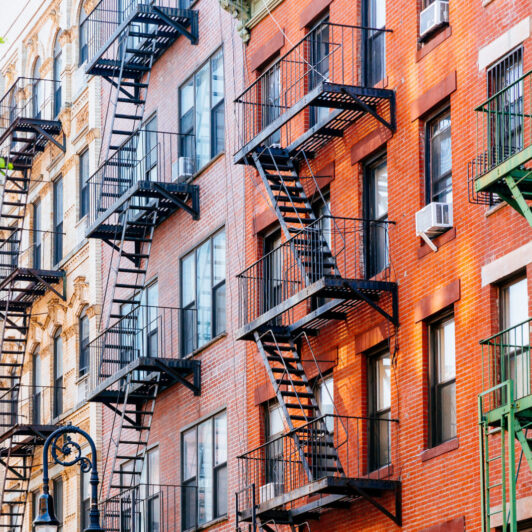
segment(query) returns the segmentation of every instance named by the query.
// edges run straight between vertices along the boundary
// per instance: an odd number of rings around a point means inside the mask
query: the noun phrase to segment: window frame
[[[64,515],[64,483],[62,478],[59,476],[52,479],[54,506],[55,514],[58,521],[59,521],[58,532],[62,532],[64,528],[63,529]],[[56,492],[60,491],[60,495],[61,496]]]
[[[58,265],[64,257],[64,240],[63,236],[64,220],[64,185],[63,178],[60,174],[53,182],[53,261],[54,267]],[[58,217],[58,207],[61,207],[61,213],[60,220]],[[59,185],[61,190],[60,199],[60,205],[58,198],[59,194],[58,193]]]
[[[89,514],[91,503],[91,495],[90,476],[90,472],[84,472],[80,469],[80,512],[81,530],[85,530],[85,529],[89,524]],[[87,491],[85,488],[85,479],[89,479],[87,481]]]
[[[39,270],[42,268],[43,262],[43,242],[42,235],[43,237],[42,228],[42,202],[40,198],[37,198],[33,204],[33,235],[32,239],[33,247],[33,268]]]
[[[386,27],[386,9],[385,0],[383,0],[384,4],[384,15],[385,21],[380,32],[363,29],[363,44],[362,48],[363,56],[363,84],[368,87],[373,87],[386,78],[387,67],[386,62],[386,31],[384,31]],[[374,79],[378,73],[373,63],[371,55],[372,44],[381,38],[384,40],[383,53],[382,75],[381,79]],[[361,5],[363,25],[366,28],[372,28],[371,19],[370,21],[372,6],[369,4],[373,1],[379,2],[379,0],[364,0]]]
[[[90,204],[90,191],[89,187],[90,173],[90,161],[89,146],[79,153],[79,206],[80,204],[79,213],[79,221],[89,214]],[[84,163],[86,160],[86,175],[84,171]]]
[[[454,309],[447,309],[431,319],[427,324],[427,337],[428,343],[429,365],[429,446],[432,448],[457,438],[458,434],[457,427],[454,435],[447,439],[443,439],[443,427],[441,390],[447,387],[454,385],[454,407],[456,412],[456,328]],[[454,361],[454,377],[440,382],[439,368],[442,352],[435,345],[435,331],[442,330],[444,325],[452,320],[454,331]]]
[[[53,114],[54,118],[57,118],[61,111],[63,106],[63,99],[61,79],[61,72],[64,68],[63,61],[63,51],[59,39],[61,32],[58,32],[54,41],[52,75],[54,81],[53,98]]]
[[[79,30],[78,35],[79,39],[78,48],[78,68],[85,64],[88,60],[88,48],[89,44],[88,33],[88,27],[83,23],[87,20],[88,16],[84,8],[85,1],[83,1],[80,8],[79,25]]]
[[[194,150],[192,154],[183,152],[187,150],[188,145],[183,138],[180,139],[181,145],[181,155],[194,158],[196,173],[200,173],[205,168],[209,165],[212,160],[225,151],[225,99],[226,95],[224,61],[223,47],[220,47],[211,54],[178,88],[178,126],[180,135],[193,135]],[[204,164],[200,164],[198,150],[196,124],[196,94],[197,90],[196,77],[207,65],[209,66],[209,158]],[[192,92],[193,102],[190,112],[192,112],[192,127],[186,130],[183,130],[182,101],[182,91],[192,80]],[[221,99],[213,104],[213,61],[219,54],[222,62],[223,84],[223,95]],[[217,146],[214,123],[215,123],[216,112],[221,108],[223,119],[223,141],[221,146]]]
[[[40,347],[38,344],[32,352],[32,383],[33,387],[32,408],[32,423],[39,425],[44,424],[43,394],[42,377],[43,362],[40,351]],[[39,367],[37,367],[37,359],[38,363]]]
[[[89,347],[90,343],[90,320],[86,312],[87,307],[84,307],[78,318],[78,331],[79,335],[78,364],[79,362],[78,373],[79,377],[82,377],[88,374],[90,367]],[[86,336],[84,339],[84,329],[83,324],[85,319],[86,321]]]
[[[203,527],[207,526],[214,521],[227,517],[229,513],[229,505],[227,476],[229,459],[228,458],[228,411],[224,409],[204,418],[182,430],[180,435],[181,455],[181,485],[183,486],[182,495],[182,506],[181,525],[183,531],[194,530],[198,527]],[[199,506],[198,502],[199,498],[197,495],[200,463],[198,449],[199,451],[199,427],[209,422],[211,423],[211,430],[212,454],[211,458],[212,472],[212,519],[203,523],[199,523]],[[195,455],[195,474],[187,478],[184,477],[185,469],[185,451],[184,440],[186,435],[193,432],[194,433]],[[216,419],[225,418],[225,461],[216,464]],[[187,489],[185,489],[187,485],[197,488],[194,498],[195,515],[193,519],[194,525],[188,528],[186,527],[187,511],[186,497]],[[226,499],[227,505],[223,514],[217,514],[218,498],[220,488],[226,490]],[[225,468],[226,480],[225,485],[219,486],[218,473]]]
[[[223,226],[208,237],[181,257],[179,266],[180,274],[180,300],[182,312],[181,317],[181,344],[180,349],[182,358],[192,354],[197,350],[202,348],[216,338],[226,333],[227,329],[227,295],[224,296],[224,325],[223,330],[218,330],[219,319],[217,319],[216,298],[217,292],[223,288],[225,290],[227,279],[227,238],[226,227]],[[199,339],[198,314],[198,251],[210,241],[210,278],[211,282],[210,293],[211,316],[210,321],[210,338],[200,345]],[[224,255],[224,278],[215,283],[215,272],[214,247],[213,243],[216,237],[223,233],[225,234]],[[184,292],[183,288],[184,284],[184,262],[191,256],[195,257],[193,263],[194,275],[194,299],[189,302],[185,305],[183,300]],[[186,316],[188,311],[195,311],[193,333],[192,349],[187,351],[186,347],[188,343],[185,331],[186,327]]]
[[[451,105],[447,104],[427,118],[424,125],[425,135],[425,205],[435,201],[434,197],[433,186],[434,180],[432,172],[433,147],[432,142],[434,137],[431,133],[432,128],[435,123],[443,119],[448,115],[450,123],[449,130],[449,134],[451,138],[451,170],[439,176],[436,182],[442,181],[450,176],[451,180],[450,191],[451,201],[448,203],[452,203],[453,184],[452,181],[453,174],[452,167],[452,124]]]
[[[62,415],[64,411],[64,395],[63,391],[64,381],[64,376],[63,355],[64,349],[62,335],[62,328],[58,327],[53,336],[53,396],[53,418],[56,419]],[[59,357],[58,349],[59,341],[61,346]],[[61,364],[57,364],[60,359]],[[59,367],[60,369],[60,375],[59,372]]]

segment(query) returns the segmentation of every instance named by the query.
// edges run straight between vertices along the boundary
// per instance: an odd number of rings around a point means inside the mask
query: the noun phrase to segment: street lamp
[[[99,513],[97,499],[97,489],[99,482],[97,469],[96,450],[94,442],[88,433],[77,427],[69,425],[57,429],[46,439],[43,449],[43,489],[38,502],[39,514],[34,521],[35,532],[56,532],[61,524],[55,516],[53,498],[49,491],[48,462],[48,451],[51,446],[51,455],[55,463],[68,467],[79,463],[81,471],[85,473],[91,472],[90,480],[91,490],[91,503],[89,515],[89,525],[83,532],[105,532],[99,525]],[[69,434],[78,434],[84,437],[91,447],[92,461],[81,455],[81,446],[72,440]],[[64,436],[63,441],[59,444],[59,439]]]

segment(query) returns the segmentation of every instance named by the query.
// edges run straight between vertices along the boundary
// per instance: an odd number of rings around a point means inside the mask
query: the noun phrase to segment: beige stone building
[[[70,423],[86,430],[99,442],[100,408],[86,401],[89,375],[88,341],[97,334],[101,285],[99,277],[100,243],[85,239],[88,209],[88,180],[98,163],[100,144],[100,79],[91,79],[85,74],[86,44],[79,27],[93,3],[76,0],[42,0],[21,33],[8,36],[0,51],[0,93],[4,94],[0,104],[0,152],[9,167],[2,178],[0,257],[0,351],[0,460],[4,465],[0,479],[1,528],[15,532],[31,530],[42,479],[42,440],[56,427]],[[88,496],[88,475],[82,475],[78,467],[51,466],[50,476],[55,494],[56,512],[65,530],[82,530]],[[88,447],[83,442],[82,452],[87,455]]]

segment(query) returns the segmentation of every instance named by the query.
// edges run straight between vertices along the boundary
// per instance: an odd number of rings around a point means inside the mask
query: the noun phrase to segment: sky
[[[0,36],[6,37],[8,41],[15,39],[18,31],[23,28],[25,24],[31,16],[36,8],[36,2],[32,0],[0,0]]]

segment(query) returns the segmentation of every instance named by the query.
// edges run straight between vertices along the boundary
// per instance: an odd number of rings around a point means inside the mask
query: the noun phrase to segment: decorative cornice
[[[94,141],[95,139],[100,138],[100,133],[99,129],[95,128],[93,128],[86,134],[87,143],[90,143]]]
[[[74,32],[70,29],[66,29],[61,32],[59,36],[59,41],[61,46],[63,47],[73,42],[74,38]]]
[[[70,106],[65,106],[60,112],[58,117],[64,132],[67,137],[70,136],[71,130],[72,114]]]
[[[237,27],[237,30],[245,43],[249,41],[250,35],[249,31],[246,26],[251,18],[251,0],[219,0],[222,8],[231,14],[235,18],[241,22]]]

